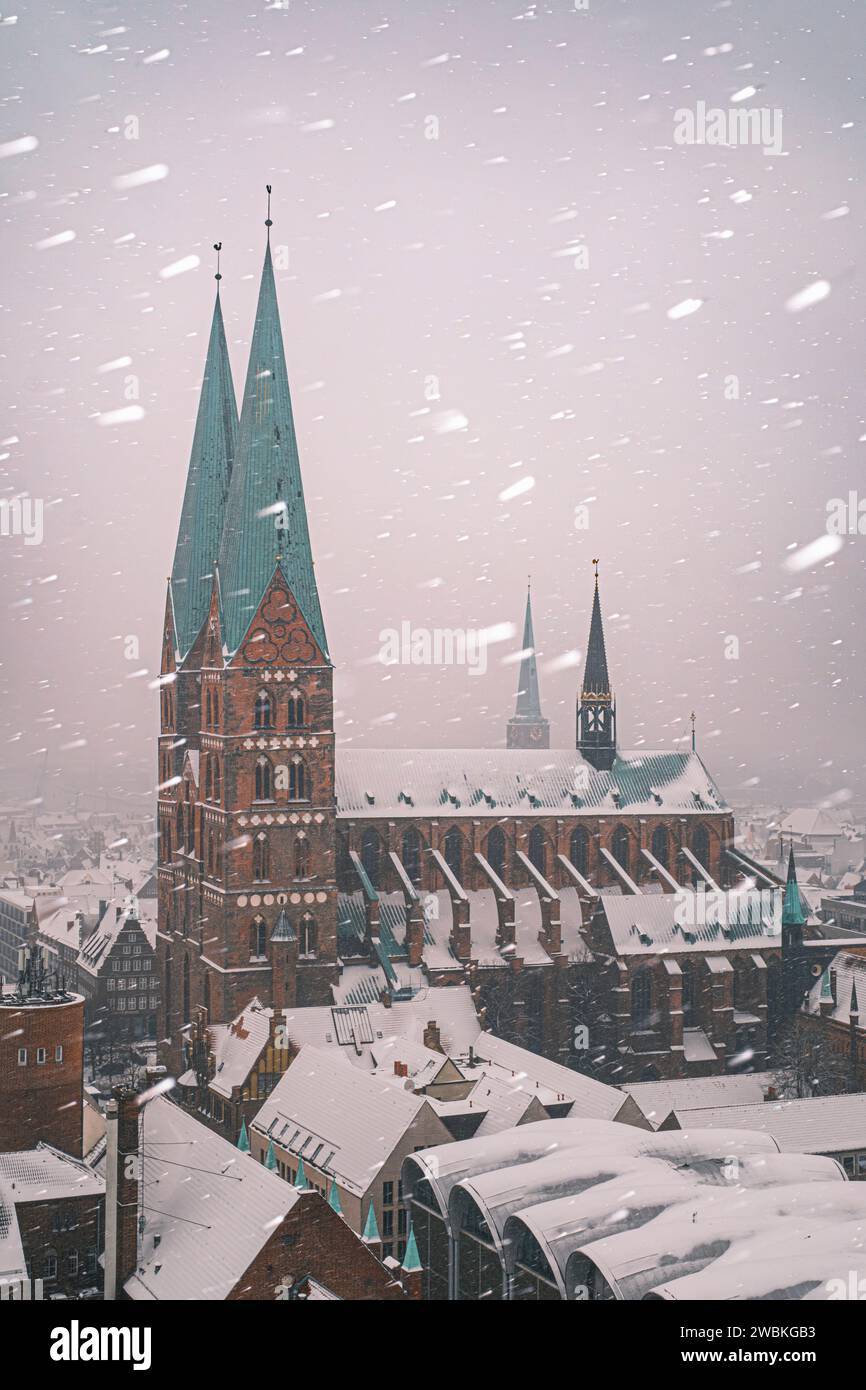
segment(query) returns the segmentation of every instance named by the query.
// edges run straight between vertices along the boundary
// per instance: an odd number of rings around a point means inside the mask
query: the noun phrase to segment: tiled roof
[[[387,750],[338,748],[336,759],[336,790],[338,815],[351,818],[487,817],[548,815],[552,812],[572,815],[663,814],[696,815],[728,812],[728,807],[698,755],[693,752],[629,752],[618,755],[610,772],[597,771],[574,750],[409,749]]]
[[[220,1034],[215,1046],[216,1071],[209,1087],[221,1095],[229,1098],[234,1087],[241,1086],[255,1066],[269,1038],[272,1011],[263,1007],[258,999],[254,999]],[[211,1039],[213,1045],[214,1037],[212,1032]]]
[[[593,1119],[613,1120],[624,1110],[628,1110],[623,1093],[615,1088],[581,1074],[489,1033],[484,1033],[475,1044],[475,1051],[480,1062],[489,1060],[511,1070],[516,1080],[523,1080],[527,1096],[531,1096],[540,1088],[549,1094],[542,1101],[559,1099],[573,1101],[570,1115]],[[632,1107],[636,1113],[638,1108],[632,1101]]]

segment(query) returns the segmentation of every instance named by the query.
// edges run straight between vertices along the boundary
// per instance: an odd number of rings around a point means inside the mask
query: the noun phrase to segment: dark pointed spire
[[[549,747],[549,722],[544,719],[541,708],[531,602],[531,588],[528,584],[526,602],[521,660],[515,714],[508,724],[507,737],[507,748]]]
[[[595,570],[595,581],[592,612],[583,681],[577,704],[577,749],[598,771],[611,771],[616,755],[616,711],[609,679],[602,621],[598,577],[598,558],[592,560]]]
[[[283,574],[320,649],[328,651],[315,578],[269,241],[266,249],[241,412],[237,447],[219,556],[226,645],[236,652],[273,576],[278,557]]]
[[[218,552],[237,439],[237,409],[225,337],[218,285],[171,578],[177,646],[182,658],[189,651],[207,615],[210,602],[212,568]]]
[[[583,696],[604,695],[611,695],[601,612],[598,579],[598,562],[596,558],[593,562],[595,568],[595,584],[592,613],[583,682]]]
[[[856,988],[856,980],[852,975],[852,983],[849,1010],[849,1017],[852,1019],[859,1019],[859,1006]]]

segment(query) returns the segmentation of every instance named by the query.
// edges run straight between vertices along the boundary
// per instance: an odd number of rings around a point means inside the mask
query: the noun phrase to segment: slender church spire
[[[228,355],[219,294],[220,274],[217,270],[217,289],[208,348],[170,583],[175,621],[177,646],[182,658],[189,651],[207,616],[210,607],[212,572],[219,548],[237,438],[237,408]]]
[[[515,714],[507,723],[507,747],[511,749],[536,747],[542,749],[549,749],[549,722],[542,716],[539,688],[531,603],[531,589],[528,585],[527,592],[521,661]]]
[[[582,687],[577,702],[577,749],[598,771],[610,771],[616,756],[616,712],[608,671],[600,601],[598,577],[598,559],[592,559],[595,570],[595,583],[592,612]]]
[[[784,1009],[789,1017],[800,1009],[807,984],[804,944],[804,927],[807,919],[797,881],[793,845],[790,843],[787,876],[782,905],[781,932],[782,985]]]
[[[226,644],[232,653],[238,649],[278,564],[321,651],[328,651],[314,572],[269,238],[266,248],[242,405],[235,465],[233,469],[219,558]]]

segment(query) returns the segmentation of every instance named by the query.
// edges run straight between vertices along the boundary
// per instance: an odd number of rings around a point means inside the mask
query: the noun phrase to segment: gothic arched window
[[[443,847],[444,859],[458,881],[462,878],[463,864],[463,841],[461,833],[457,827],[452,827],[445,835]]]
[[[253,877],[255,882],[264,882],[270,878],[270,851],[268,837],[261,831],[255,838],[253,844]]]
[[[410,881],[417,886],[421,880],[421,839],[419,833],[415,828],[411,827],[405,831],[402,837],[402,862]]]
[[[486,843],[486,857],[491,868],[498,877],[502,878],[505,874],[506,840],[504,832],[501,827],[497,825],[490,830]]]
[[[692,853],[705,868],[709,868],[710,850],[710,837],[707,829],[704,825],[698,824],[692,833],[691,842]]]
[[[589,874],[589,855],[590,843],[588,831],[583,826],[579,826],[574,829],[570,838],[570,859],[575,868],[585,877]]]
[[[254,958],[260,958],[266,956],[266,926],[262,916],[256,916],[250,925],[249,934],[250,956]]]
[[[612,853],[614,857],[626,873],[630,873],[630,834],[624,826],[620,826],[615,830],[612,840]]]
[[[269,729],[273,727],[273,701],[269,692],[261,689],[257,694],[254,709],[254,725],[256,729]]]
[[[378,886],[380,849],[380,842],[377,832],[373,829],[368,827],[363,833],[361,845],[361,858],[362,864],[374,888]]]
[[[272,799],[272,767],[268,758],[262,756],[256,761],[255,774],[255,799],[259,801]]]
[[[540,873],[544,875],[547,871],[547,847],[542,825],[534,825],[530,833],[528,845],[528,856],[531,862]]]
[[[289,800],[303,800],[308,797],[307,778],[305,764],[299,759],[291,762],[289,766]]]
[[[670,843],[668,831],[665,826],[657,826],[652,835],[651,847],[653,855],[665,869],[669,869]]]
[[[221,800],[221,769],[220,760],[217,755],[212,755],[211,759],[212,769],[212,796],[215,801]]]
[[[300,834],[296,839],[294,845],[294,876],[298,879],[303,879],[310,876],[310,851],[309,842],[304,835]]]
[[[695,985],[695,969],[694,964],[691,960],[681,961],[682,985],[682,1003],[683,1025],[690,1028],[693,1024],[697,1003]]]
[[[300,694],[296,693],[292,693],[289,697],[287,711],[287,720],[289,728],[295,728],[302,727],[304,723],[304,701]]]
[[[650,971],[646,968],[640,968],[632,978],[631,987],[631,1019],[634,1027],[641,1028],[648,1026],[650,1022],[652,1013],[652,981]]]

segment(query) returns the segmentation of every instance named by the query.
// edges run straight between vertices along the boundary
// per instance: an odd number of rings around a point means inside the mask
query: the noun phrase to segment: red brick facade
[[[14,1005],[7,1002],[0,1006],[0,1152],[33,1148],[42,1140],[76,1157],[82,1157],[84,1000],[79,996],[70,996],[67,1002],[37,1002]]]
[[[335,797],[332,668],[316,644],[283,578],[276,574],[235,658],[225,668],[216,599],[207,624],[176,677],[163,688],[160,748],[159,859],[160,926],[158,944],[163,990],[158,1036],[171,1042],[166,1058],[175,1069],[183,1063],[179,1031],[203,1005],[212,1020],[231,1019],[256,995],[269,1005],[329,1003],[331,981],[336,978]],[[165,632],[163,673],[172,675],[174,638],[169,614]],[[282,911],[288,929],[278,941],[271,940]]]

